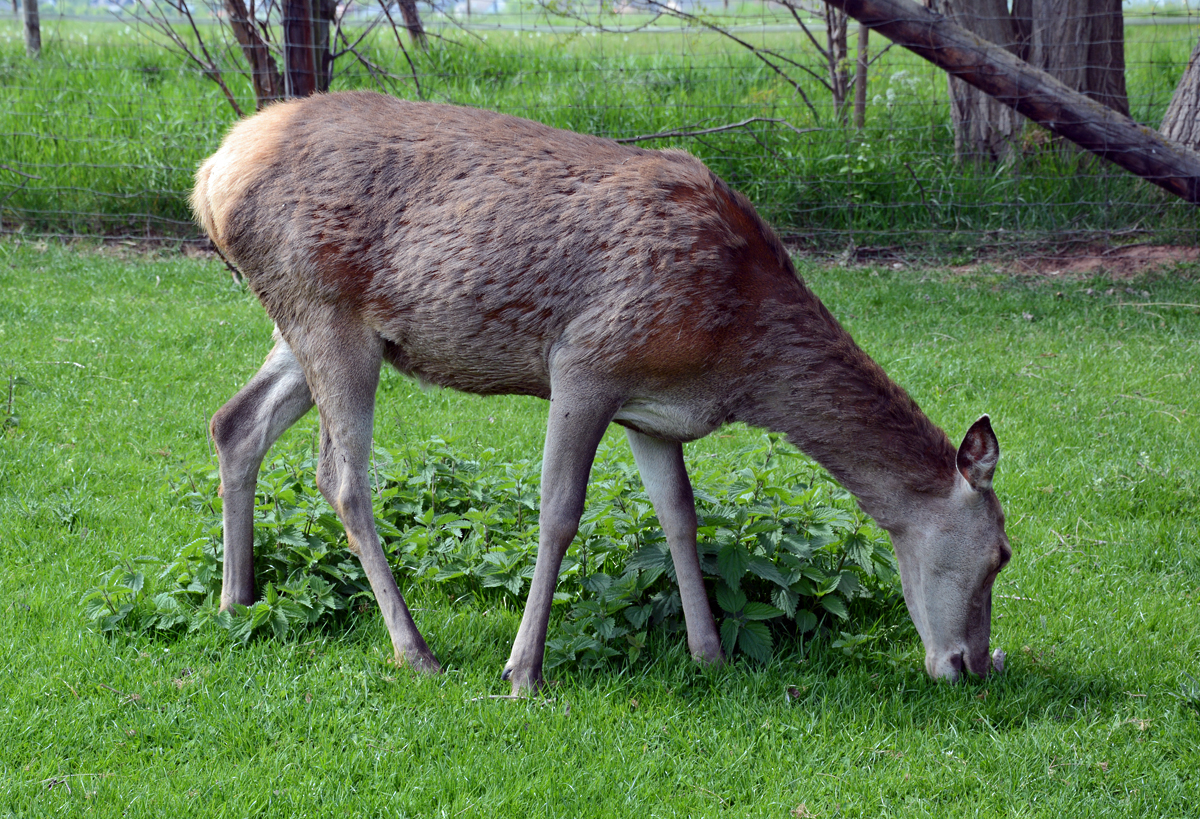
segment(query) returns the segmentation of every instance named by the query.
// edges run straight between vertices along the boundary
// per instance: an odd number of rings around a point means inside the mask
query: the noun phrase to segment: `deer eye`
[[[1008,543],[1002,541],[999,548],[998,563],[997,572],[1003,569],[1010,562],[1012,554],[1012,549]]]

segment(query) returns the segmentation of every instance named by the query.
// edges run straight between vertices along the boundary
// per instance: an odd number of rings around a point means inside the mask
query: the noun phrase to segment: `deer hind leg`
[[[381,363],[381,341],[368,328],[356,327],[350,320],[336,323],[337,329],[325,338],[306,337],[306,347],[302,357],[320,416],[321,437],[316,484],[344,524],[350,550],[359,558],[370,583],[392,641],[396,662],[427,672],[439,672],[441,668],[415,624],[393,576],[375,529],[368,470],[372,438],[375,396]]]
[[[719,663],[724,659],[720,641],[705,589],[697,551],[697,520],[693,490],[687,474],[680,443],[666,441],[626,428],[627,437],[644,484],[666,536],[673,560],[683,608],[690,652],[695,659],[708,663]]]
[[[256,481],[263,456],[281,434],[311,408],[313,403],[303,371],[286,342],[277,337],[275,346],[259,371],[230,401],[214,414],[209,428],[218,452],[223,504],[224,550],[222,590],[220,606],[223,611],[234,604],[250,605],[255,599],[253,544],[253,522]]]
[[[589,474],[598,444],[620,403],[620,399],[579,384],[565,385],[554,383],[552,393],[542,469],[538,554],[529,595],[520,626],[501,679],[511,682],[514,696],[541,687],[545,644],[554,593],[562,560],[577,531],[583,508]]]

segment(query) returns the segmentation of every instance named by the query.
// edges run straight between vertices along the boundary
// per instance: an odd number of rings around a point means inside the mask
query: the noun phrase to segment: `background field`
[[[212,261],[10,240],[0,244],[0,669],[0,816],[604,816],[1194,816],[1200,755],[1200,579],[1195,362],[1200,351],[1200,286],[1194,265],[1133,281],[1020,280],[987,268],[965,276],[936,270],[805,268],[803,273],[864,346],[956,439],[982,410],[992,413],[1003,451],[996,486],[1007,510],[1015,557],[998,581],[993,642],[1010,654],[1005,676],[956,686],[932,684],[922,675],[920,642],[901,611],[856,626],[864,641],[838,650],[831,633],[781,646],[767,665],[742,659],[714,671],[693,667],[678,638],[654,640],[638,663],[562,673],[544,699],[518,703],[487,698],[508,691],[498,676],[517,626],[517,613],[412,585],[406,590],[447,674],[423,680],[389,664],[386,632],[370,608],[341,629],[237,645],[219,628],[165,638],[102,637],[86,626],[80,598],[119,557],[170,555],[202,534],[200,521],[175,488],[183,474],[211,463],[205,419],[254,371],[269,345],[270,326],[258,305]],[[537,458],[545,409],[536,401],[473,398],[419,387],[391,373],[382,384],[376,434],[381,443],[446,435],[466,455],[491,446],[508,459]],[[720,459],[757,433],[738,428],[688,447],[690,460]],[[313,435],[311,417],[290,434],[292,442]]]
[[[555,669],[545,697],[512,703],[500,678],[520,611],[494,595],[450,595],[434,583],[404,583],[418,622],[448,672],[429,680],[395,667],[379,614],[367,605],[337,625],[240,643],[216,625],[164,635],[100,634],[87,619],[85,598],[111,568],[145,554],[167,560],[209,534],[190,481],[214,466],[206,420],[256,369],[269,346],[271,326],[252,297],[213,260],[200,257],[185,198],[196,162],[212,151],[235,116],[215,86],[125,21],[55,19],[43,5],[43,56],[26,59],[16,19],[0,17],[0,675],[0,818],[91,815],[109,817],[387,816],[1114,817],[1194,817],[1200,765],[1200,436],[1194,407],[1200,354],[1200,265],[1176,265],[1136,279],[1020,278],[987,265],[967,273],[907,263],[916,258],[943,263],[1089,245],[1198,241],[1195,208],[1030,130],[1014,162],[993,170],[955,163],[944,75],[895,48],[871,67],[866,128],[843,128],[815,79],[797,74],[812,107],[745,50],[711,34],[676,27],[602,32],[513,5],[503,16],[476,17],[463,29],[429,18],[440,39],[410,67],[382,30],[367,40],[391,93],[503,110],[576,130],[621,138],[760,117],[788,120],[708,136],[644,143],[690,149],[749,197],[796,247],[889,256],[881,268],[803,266],[802,273],[866,348],[956,440],[982,411],[991,413],[1003,450],[997,481],[1016,555],[997,583],[993,645],[1009,652],[1005,675],[949,687],[925,679],[920,641],[902,608],[884,603],[779,643],[765,664],[740,656],[719,670],[695,667],[679,635],[653,636],[637,661]],[[384,446],[443,437],[466,459],[492,449],[496,465],[538,459],[546,406],[536,401],[425,390],[390,372],[381,385],[376,438]],[[1128,82],[1134,118],[1156,127],[1198,34],[1186,5],[1127,31]],[[741,33],[820,71],[814,50],[761,4],[733,5],[756,28]],[[759,433],[736,426],[686,448],[691,463],[734,472]],[[334,88],[377,86],[363,69],[343,61]],[[301,452],[316,435],[309,416],[279,446]],[[246,81],[230,77],[243,109],[253,107]],[[108,245],[45,239],[108,236]],[[623,435],[612,431],[607,443],[624,458]],[[566,628],[558,606],[551,637]]]
[[[650,140],[647,147],[684,147],[700,156],[735,187],[748,194],[769,221],[800,244],[820,250],[863,248],[913,256],[1013,254],[1032,245],[1152,241],[1198,244],[1194,209],[1147,183],[1058,143],[1034,125],[1026,129],[1017,156],[1000,167],[955,162],[945,74],[901,49],[892,48],[870,67],[866,124],[861,131],[841,124],[827,92],[814,76],[788,66],[803,96],[747,50],[715,34],[663,20],[647,31],[637,15],[602,21],[621,30],[605,31],[538,11],[535,5],[512,3],[506,15],[475,15],[463,29],[436,15],[426,20],[437,34],[428,53],[410,49],[412,66],[400,52],[390,29],[377,30],[363,42],[372,59],[392,79],[380,81],[347,56],[339,60],[333,88],[381,88],[402,96],[491,108],[584,132],[624,138],[683,128],[711,128],[756,117],[786,120],[794,129],[770,121],[702,137]],[[18,20],[0,18],[0,158],[0,228],[41,234],[196,237],[184,200],[195,167],[215,146],[235,116],[217,88],[180,57],[161,48],[150,31],[131,22],[60,21],[44,13],[44,53],[37,61],[25,58]],[[1126,31],[1127,80],[1133,118],[1157,128],[1200,30],[1186,7],[1153,7],[1153,16],[1131,16]],[[770,47],[820,77],[825,71],[815,50],[796,26],[764,4],[739,4],[714,19],[757,47]],[[243,110],[254,110],[247,79],[226,73]],[[240,60],[227,43],[214,51],[227,72]],[[879,54],[887,41],[875,36],[871,54]]]

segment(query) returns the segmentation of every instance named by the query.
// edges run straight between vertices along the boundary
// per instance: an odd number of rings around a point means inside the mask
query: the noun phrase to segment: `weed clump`
[[[822,622],[844,624],[856,614],[872,620],[898,599],[897,570],[885,536],[857,509],[849,495],[807,459],[770,434],[754,447],[692,467],[699,523],[698,550],[725,651],[766,662],[778,636],[812,633]],[[310,451],[279,454],[260,473],[256,502],[255,569],[261,600],[218,613],[223,554],[220,501],[215,471],[191,477],[176,492],[181,502],[206,518],[206,534],[167,559],[145,556],[117,563],[83,599],[86,616],[100,631],[130,634],[197,630],[213,622],[241,642],[261,632],[281,639],[314,628],[342,628],[350,611],[375,608],[370,587],[358,561],[346,550],[342,525],[314,485],[315,455]],[[395,449],[376,448],[372,469],[376,525],[392,567],[402,585],[434,587],[451,599],[522,608],[537,556],[539,464],[532,461],[500,462],[491,448],[468,460],[441,438]],[[593,667],[616,661],[637,662],[652,631],[682,631],[682,608],[667,542],[630,458],[602,445],[593,468],[588,501],[578,533],[564,561],[554,601],[558,619],[547,646],[546,666]],[[862,643],[862,637],[842,632],[842,642]]]

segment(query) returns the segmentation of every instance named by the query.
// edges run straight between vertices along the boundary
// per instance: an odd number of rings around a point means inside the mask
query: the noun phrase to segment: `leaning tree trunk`
[[[1055,133],[1190,202],[1200,205],[1200,154],[1162,137],[1156,132],[1064,85],[1061,81],[1017,58],[1005,49],[988,42],[909,0],[827,0],[903,47],[991,95]]]
[[[1159,130],[1166,138],[1195,149],[1200,149],[1200,41],[1198,41],[1182,78],[1174,93]]]
[[[980,90],[957,78],[951,73],[949,79],[949,98],[955,137],[955,154],[959,159],[980,162],[995,162],[1005,160],[1011,153],[1022,126],[1022,118],[1012,109]],[[965,29],[1016,54],[1020,51],[1017,28],[1009,14],[1006,0],[934,0],[934,10]]]
[[[1030,33],[1028,62],[1050,74],[1072,88],[1126,116],[1130,113],[1125,82],[1124,29],[1121,7],[1123,0],[1033,0],[1029,3]]]

